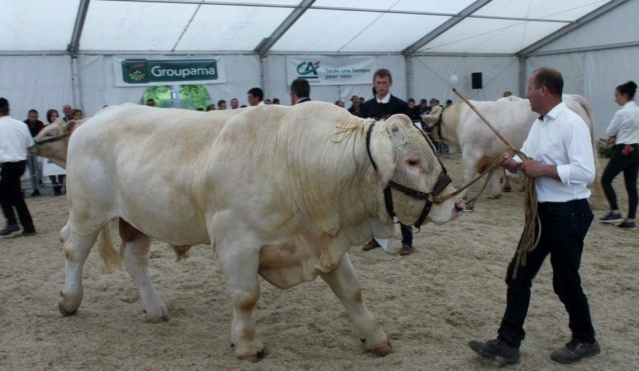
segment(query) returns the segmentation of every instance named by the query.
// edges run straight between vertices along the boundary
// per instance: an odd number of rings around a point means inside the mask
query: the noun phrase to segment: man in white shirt
[[[532,281],[541,267],[545,258],[549,254],[553,272],[553,289],[567,309],[572,340],[551,354],[551,360],[566,364],[600,353],[600,347],[596,340],[587,299],[582,289],[579,271],[584,239],[593,219],[593,215],[588,203],[589,191],[586,185],[594,180],[595,169],[591,137],[587,126],[582,119],[562,102],[563,78],[558,71],[545,67],[534,71],[528,80],[527,97],[530,101],[531,110],[541,115],[534,123],[521,150],[530,159],[524,161],[507,153],[503,155],[503,166],[512,173],[520,172],[529,177],[534,178],[538,201],[538,214],[541,227],[541,235],[537,247],[525,254],[525,263],[518,266],[515,277],[517,253],[507,269],[507,305],[496,339],[485,342],[471,341],[469,346],[482,356],[489,358],[499,357],[507,364],[517,363],[519,359],[519,348],[525,336],[523,327],[530,301]]]
[[[4,215],[7,220],[7,227],[0,231],[0,236],[5,236],[20,230],[14,210],[18,212],[18,217],[23,229],[22,236],[31,236],[36,234],[32,219],[23,196],[20,180],[25,171],[28,154],[27,148],[35,145],[26,125],[22,122],[9,117],[9,102],[4,98],[0,98],[0,203]]]

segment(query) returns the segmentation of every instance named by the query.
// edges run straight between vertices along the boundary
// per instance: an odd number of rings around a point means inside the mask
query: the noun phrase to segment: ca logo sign
[[[307,79],[315,79],[319,78],[317,70],[319,67],[320,63],[319,61],[315,62],[307,61],[309,62],[303,62],[297,65],[297,69],[298,77],[303,77]]]

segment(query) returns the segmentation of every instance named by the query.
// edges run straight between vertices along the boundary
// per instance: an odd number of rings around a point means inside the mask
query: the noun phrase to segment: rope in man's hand
[[[535,178],[530,177],[526,177],[525,183],[524,200],[525,224],[518,244],[517,253],[517,257],[513,273],[513,279],[517,278],[517,272],[520,265],[524,266],[526,263],[526,254],[535,249],[539,242],[541,234],[541,225],[539,221],[537,210],[537,198],[535,186]],[[480,118],[497,136],[501,141],[505,143],[510,152],[517,155],[523,160],[529,159],[524,153],[513,147],[509,141],[501,134],[465,96],[453,88],[453,92],[473,110]],[[500,157],[500,165],[505,159]],[[496,161],[491,167],[493,172]]]

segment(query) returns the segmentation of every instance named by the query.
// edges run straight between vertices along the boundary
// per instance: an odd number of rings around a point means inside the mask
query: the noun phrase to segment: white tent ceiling
[[[0,54],[111,54],[134,53],[182,54],[199,53],[319,54],[439,54],[515,54],[541,46],[541,42],[577,26],[622,3],[626,0],[328,0],[127,0],[3,0],[3,20],[0,24]]]

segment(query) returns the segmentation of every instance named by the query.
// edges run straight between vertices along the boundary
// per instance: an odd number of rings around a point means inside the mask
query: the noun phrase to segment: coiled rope
[[[525,221],[523,230],[517,248],[517,255],[512,277],[514,280],[517,276],[518,267],[526,265],[526,254],[537,247],[541,234],[541,225],[538,215],[538,210],[537,197],[534,178],[525,177],[524,200],[524,205]],[[497,136],[507,147],[509,151],[524,160],[530,159],[524,153],[513,147],[511,143],[488,121],[466,97],[454,88],[453,92],[471,108],[480,118]],[[478,195],[468,202],[471,206],[477,200],[485,188],[489,180],[497,167],[503,163],[503,159],[500,157],[492,163],[490,167],[472,181],[452,194],[447,196],[444,200],[455,196],[465,189],[469,187],[485,175],[488,175],[487,179]]]

